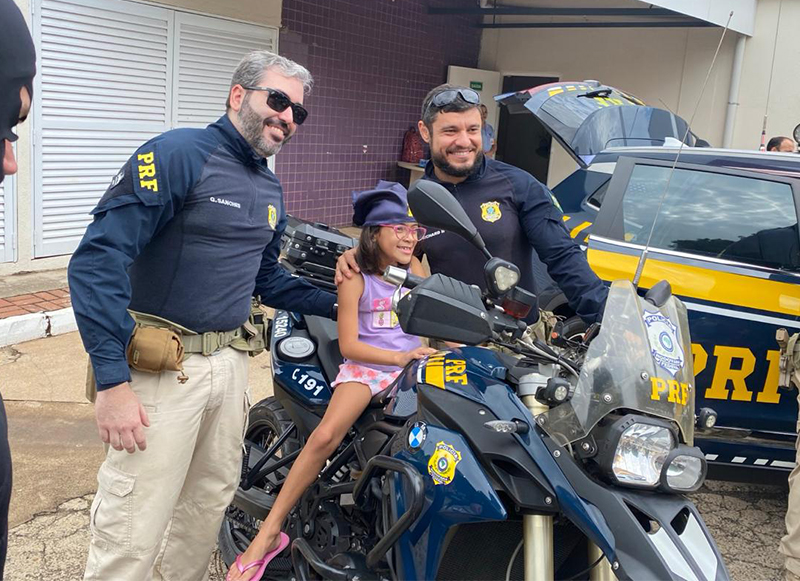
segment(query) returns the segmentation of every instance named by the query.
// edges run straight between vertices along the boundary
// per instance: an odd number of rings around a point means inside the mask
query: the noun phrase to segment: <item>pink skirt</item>
[[[341,383],[352,382],[360,383],[368,386],[373,396],[382,391],[392,383],[401,373],[402,369],[390,372],[377,370],[369,367],[353,363],[345,363],[339,366],[339,372],[332,385],[334,388]]]

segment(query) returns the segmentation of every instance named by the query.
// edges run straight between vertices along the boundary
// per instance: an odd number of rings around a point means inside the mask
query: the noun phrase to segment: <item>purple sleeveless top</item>
[[[366,274],[362,274],[364,281],[364,289],[359,301],[358,312],[358,340],[378,348],[395,351],[410,351],[422,345],[419,337],[407,334],[401,329],[397,316],[392,310],[391,305],[392,295],[396,287],[384,281],[378,276]],[[345,363],[353,363],[382,371],[395,371],[399,369],[395,366],[356,362],[345,359]]]

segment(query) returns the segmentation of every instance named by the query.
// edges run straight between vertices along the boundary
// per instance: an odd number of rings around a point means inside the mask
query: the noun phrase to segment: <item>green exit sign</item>
[[[478,91],[482,91],[483,87],[483,83],[478,81],[470,81],[469,86],[472,89]]]

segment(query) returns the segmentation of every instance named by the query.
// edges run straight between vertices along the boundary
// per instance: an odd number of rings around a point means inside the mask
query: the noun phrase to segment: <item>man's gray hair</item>
[[[230,87],[240,84],[244,87],[258,86],[265,72],[270,69],[276,69],[281,75],[299,80],[303,86],[304,94],[309,94],[313,85],[313,79],[309,71],[300,64],[274,53],[263,50],[249,52],[241,60],[233,74]],[[226,103],[226,108],[230,109],[230,99]]]

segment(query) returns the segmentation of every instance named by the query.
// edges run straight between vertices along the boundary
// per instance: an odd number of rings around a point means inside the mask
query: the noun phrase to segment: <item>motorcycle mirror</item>
[[[429,180],[417,180],[408,192],[408,199],[409,207],[415,219],[422,224],[452,232],[462,237],[479,249],[488,259],[492,258],[475,226],[462,207],[449,191],[441,185]]]

